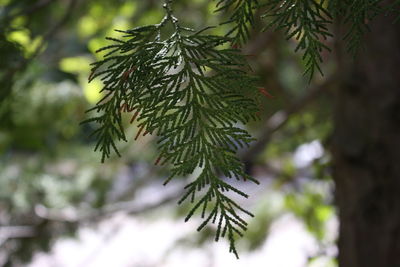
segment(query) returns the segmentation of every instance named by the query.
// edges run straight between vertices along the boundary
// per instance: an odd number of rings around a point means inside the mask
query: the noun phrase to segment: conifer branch
[[[263,17],[270,18],[267,28],[272,27],[278,30],[283,30],[287,39],[295,38],[298,41],[295,51],[303,51],[303,60],[305,64],[305,73],[311,79],[316,71],[323,75],[320,65],[322,61],[321,53],[324,49],[330,51],[330,48],[323,41],[332,36],[327,26],[332,23],[332,18],[325,6],[325,1],[303,0],[296,1],[284,0],[270,0],[266,5],[267,9]]]
[[[348,52],[355,56],[362,45],[363,41],[363,37],[366,32],[370,30],[368,25],[372,19],[382,11],[381,7],[379,6],[380,0],[355,0],[348,2],[348,6],[345,13],[345,18],[344,23],[348,26],[348,30],[344,37],[347,42],[347,48]]]
[[[136,138],[143,134],[149,133],[159,136],[158,147],[160,154],[156,162],[171,163],[171,174],[166,180],[165,185],[175,176],[185,176],[199,169],[200,174],[194,181],[186,186],[186,193],[178,203],[188,200],[194,204],[185,220],[191,218],[200,208],[204,221],[197,230],[201,230],[207,224],[218,220],[216,238],[227,237],[230,243],[230,251],[238,256],[235,246],[235,241],[246,228],[246,222],[240,217],[241,213],[252,215],[225,194],[231,191],[243,197],[248,196],[227,181],[231,178],[259,183],[243,171],[243,166],[236,155],[239,148],[248,147],[250,142],[255,140],[239,126],[257,118],[258,107],[252,97],[257,91],[257,79],[247,74],[247,66],[245,58],[235,49],[223,48],[223,44],[232,43],[232,38],[210,35],[182,27],[172,13],[171,1],[167,0],[164,6],[166,15],[159,24],[139,27],[132,30],[123,31],[125,39],[108,39],[114,43],[99,50],[105,52],[104,60],[94,63],[90,81],[100,76],[104,84],[103,91],[105,95],[92,110],[99,114],[84,122],[95,122],[100,125],[93,133],[97,140],[96,148],[102,152],[102,160],[110,156],[113,150],[118,154],[117,141],[126,140],[122,123],[121,113],[126,111],[134,113],[131,121],[137,120],[139,130]],[[164,28],[168,23],[174,27],[174,31],[169,37],[161,38]]]
[[[254,11],[259,5],[257,0],[219,0],[217,3],[217,10],[214,12],[224,12],[230,14],[229,20],[222,23],[223,24],[231,24],[233,25],[229,31],[227,32],[226,36],[233,36],[233,42],[235,46],[240,46],[247,42],[250,37],[250,31],[253,26],[254,28],[255,20],[254,15]]]

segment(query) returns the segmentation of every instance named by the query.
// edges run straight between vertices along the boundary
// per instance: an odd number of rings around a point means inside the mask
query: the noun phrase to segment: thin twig
[[[36,232],[35,227],[31,226],[0,226],[0,248],[8,239],[21,238],[29,238],[35,236]]]
[[[53,221],[72,222],[78,222],[91,221],[95,219],[100,219],[107,216],[114,214],[118,212],[123,212],[130,215],[135,215],[150,211],[156,209],[165,205],[177,199],[181,192],[177,192],[165,197],[157,202],[146,205],[141,205],[140,207],[133,205],[134,201],[130,201],[110,204],[98,210],[93,209],[89,210],[68,209],[64,210],[57,210],[49,209],[41,205],[35,206],[35,214],[39,217],[44,219]]]
[[[259,138],[257,140],[241,157],[248,169],[250,169],[258,155],[263,151],[271,139],[274,133],[283,127],[290,119],[291,115],[300,111],[306,107],[328,89],[336,80],[337,75],[333,74],[332,76],[326,79],[320,84],[316,85],[310,89],[308,93],[292,104],[285,110],[280,110],[276,112],[267,120],[259,134]]]

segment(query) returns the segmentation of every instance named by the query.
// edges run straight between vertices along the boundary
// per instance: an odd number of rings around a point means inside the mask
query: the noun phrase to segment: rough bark
[[[392,18],[383,15],[376,18],[371,24],[371,32],[367,33],[365,43],[365,50],[361,52],[344,79],[342,84],[336,93],[335,116],[335,128],[332,138],[332,148],[334,172],[334,178],[336,186],[336,201],[339,211],[340,226],[339,241],[339,267],[400,267],[400,24],[394,25]]]

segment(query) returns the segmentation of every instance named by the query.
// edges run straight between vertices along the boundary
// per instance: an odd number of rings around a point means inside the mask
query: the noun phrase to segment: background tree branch
[[[257,141],[253,143],[249,149],[241,155],[241,159],[243,160],[247,172],[251,172],[252,167],[257,157],[265,148],[270,141],[274,133],[283,127],[290,119],[291,115],[300,112],[309,105],[315,101],[323,94],[331,88],[335,83],[337,79],[338,75],[335,71],[332,75],[325,79],[319,84],[315,85],[309,89],[307,93],[296,101],[291,104],[284,110],[280,110],[276,112],[267,119],[263,125],[258,135]]]

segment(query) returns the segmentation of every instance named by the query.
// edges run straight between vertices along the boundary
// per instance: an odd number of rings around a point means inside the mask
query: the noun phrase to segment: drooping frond
[[[131,109],[136,108],[131,97],[139,91],[135,88],[140,88],[148,85],[157,74],[152,73],[153,69],[145,65],[156,57],[160,58],[159,52],[163,46],[158,42],[149,43],[146,41],[156,35],[159,26],[152,25],[134,29],[128,34],[134,34],[135,37],[131,39],[129,43],[124,41],[108,38],[117,43],[103,48],[97,52],[107,51],[103,61],[95,62],[89,82],[101,75],[104,86],[102,90],[104,96],[90,111],[97,111],[97,115],[83,122],[97,122],[100,126],[92,134],[96,138],[97,142],[95,149],[101,151],[102,155],[102,162],[111,155],[112,150],[119,154],[115,142],[123,140],[127,142],[122,124],[122,117],[121,115],[125,108]],[[130,86],[134,84],[134,89]],[[136,75],[132,75],[134,71]],[[137,77],[140,73],[141,77]]]
[[[332,36],[328,27],[331,22],[331,16],[325,6],[325,1],[305,0],[291,1],[293,0],[272,0],[267,2],[267,9],[263,17],[270,19],[267,27],[272,27],[278,30],[282,30],[285,34],[287,39],[293,38],[297,41],[297,45],[294,51],[302,51],[305,64],[305,72],[311,79],[317,69],[322,74],[320,64],[322,61],[321,52],[325,50],[331,51],[324,41],[328,38]]]
[[[394,23],[398,23],[400,20],[400,0],[396,0],[390,7],[390,10],[396,14],[396,19],[395,17]]]
[[[225,12],[230,14],[228,21],[221,23],[224,24],[228,24],[232,25],[231,29],[227,32],[227,36],[233,36],[234,44],[239,46],[245,43],[249,39],[250,35],[250,31],[252,27],[254,27],[255,22],[254,19],[254,14],[255,10],[259,5],[257,0],[219,0],[217,3],[217,8],[216,12]]]
[[[111,39],[115,43],[100,50],[107,52],[103,60],[94,64],[90,80],[100,76],[104,84],[105,97],[92,110],[100,113],[86,122],[96,122],[100,125],[94,133],[98,139],[97,147],[103,154],[103,159],[110,156],[111,147],[117,152],[115,140],[126,140],[121,122],[121,112],[132,112],[132,121],[137,120],[139,129],[137,136],[149,133],[159,136],[158,145],[160,155],[156,162],[167,162],[172,165],[171,172],[165,183],[177,176],[185,176],[198,170],[200,174],[195,180],[186,186],[187,192],[180,201],[190,200],[194,205],[186,218],[187,221],[198,209],[204,221],[197,230],[201,230],[207,223],[217,223],[216,240],[222,237],[227,237],[230,243],[230,251],[237,255],[235,240],[246,228],[247,223],[242,219],[241,214],[251,215],[225,193],[231,191],[243,197],[248,196],[233,185],[229,179],[257,181],[245,173],[236,153],[239,148],[247,146],[253,139],[241,126],[256,118],[257,106],[251,96],[257,90],[256,79],[246,73],[247,64],[244,57],[235,49],[224,48],[224,44],[230,43],[233,38],[208,35],[181,27],[166,6],[168,14],[160,24],[140,27],[127,31],[120,31],[126,35],[123,40]],[[169,23],[176,29],[169,37],[161,38],[164,26]]]
[[[348,4],[347,1],[352,1],[350,0],[344,0],[346,1],[338,0],[334,0],[332,1],[328,1],[327,4],[327,9],[333,18],[333,19],[342,18],[347,12],[347,8]]]
[[[345,14],[345,20],[344,21],[348,29],[348,30],[344,38],[347,42],[347,49],[352,55],[356,55],[357,52],[362,45],[363,37],[366,32],[369,31],[368,25],[372,19],[382,11],[382,10],[379,4],[381,0],[355,0],[351,1],[347,1],[347,8]]]

